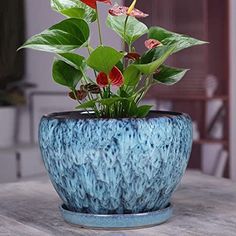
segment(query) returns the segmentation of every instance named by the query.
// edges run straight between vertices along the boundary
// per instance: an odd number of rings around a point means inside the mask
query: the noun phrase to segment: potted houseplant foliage
[[[181,50],[192,46],[204,44],[205,42],[183,35],[171,32],[159,27],[149,28],[139,20],[148,15],[135,8],[136,1],[129,7],[114,5],[109,11],[106,24],[120,36],[124,46],[123,51],[119,51],[111,47],[103,45],[103,36],[101,31],[97,3],[111,4],[111,0],[51,0],[52,8],[68,18],[28,40],[22,47],[51,52],[56,55],[52,73],[54,81],[67,87],[69,96],[78,103],[77,107],[78,111],[48,114],[43,117],[40,124],[39,141],[44,162],[52,182],[63,202],[60,209],[65,220],[84,227],[107,228],[128,228],[153,225],[164,222],[170,217],[172,209],[170,199],[186,168],[192,146],[192,124],[188,115],[179,113],[151,111],[151,106],[145,105],[139,105],[142,99],[151,87],[159,84],[172,85],[182,79],[187,70],[168,66],[164,64],[168,57]],[[90,42],[90,34],[89,25],[94,22],[98,23],[100,45],[94,49]],[[133,43],[143,35],[148,35],[145,44],[148,50],[142,55],[138,54],[138,49],[133,47]],[[85,57],[73,52],[81,48],[87,48],[88,55]],[[93,69],[94,79],[87,75],[87,69]]]

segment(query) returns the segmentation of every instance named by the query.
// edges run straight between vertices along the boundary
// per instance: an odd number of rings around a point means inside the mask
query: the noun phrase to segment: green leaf
[[[119,61],[116,65],[116,66],[123,74],[124,66],[122,61],[121,61]]]
[[[134,101],[130,101],[127,105],[128,105],[128,113],[129,117],[137,117],[138,108],[136,103]]]
[[[124,72],[125,84],[125,86],[131,86],[135,87],[139,81],[140,79],[140,72],[135,66],[131,65],[129,66],[128,66]]]
[[[63,53],[58,55],[62,61],[66,62],[68,64],[78,70],[83,70],[85,67],[85,59],[84,57],[74,53]]]
[[[93,109],[95,107],[97,100],[96,102],[96,98],[95,100],[90,100],[92,101],[85,102],[82,104],[76,107],[76,109],[91,109],[89,108]]]
[[[163,65],[160,67],[160,71],[156,74],[154,74],[153,78],[156,82],[167,85],[173,85],[178,82],[184,77],[188,70],[189,69],[183,69],[172,67],[170,67]]]
[[[173,52],[175,49],[175,45],[171,45],[173,46],[164,46],[158,47],[148,51],[141,59],[141,64],[133,64],[139,71],[145,74],[149,75],[155,72],[166,60]]]
[[[112,69],[120,60],[124,55],[125,54],[121,53],[110,47],[102,46],[99,47],[93,51],[87,60],[87,64],[92,68],[98,71],[99,72],[103,72],[107,74],[109,74],[109,73]]]
[[[129,93],[126,92],[122,86],[119,91],[118,89],[118,95],[123,98],[130,98],[130,97]]]
[[[128,99],[129,98],[115,97],[110,97],[112,98],[107,98],[99,100],[98,102],[103,105],[110,106],[117,102],[122,101],[127,101]]]
[[[142,118],[146,117],[150,111],[152,107],[153,106],[148,105],[145,105],[141,106],[137,108],[137,117]]]
[[[79,0],[51,0],[51,5],[52,9],[68,17],[72,18],[76,18],[83,19],[88,23],[90,23],[96,20],[96,11]]]
[[[107,26],[116,32],[122,39],[125,38],[125,41],[130,45],[143,35],[147,33],[148,33],[148,29],[146,25],[139,21],[135,18],[133,17],[129,17],[127,22],[126,33],[124,36],[124,31],[126,16],[111,16],[109,13],[107,20]]]
[[[68,87],[72,90],[74,90],[81,79],[83,75],[82,76],[82,72],[69,65],[63,61],[59,60],[55,60],[53,66],[53,78],[55,82],[64,86]]]
[[[193,46],[206,44],[208,42],[203,41],[190,37],[186,35],[178,34],[164,29],[160,27],[152,27],[149,29],[148,38],[151,39],[156,39],[160,41],[163,45],[176,45],[176,47],[173,53],[175,53],[182,50]]]
[[[72,19],[67,19],[59,23],[44,31],[40,34],[34,36],[25,43],[21,48],[29,48],[38,50],[51,52],[60,53],[68,52],[80,47],[84,47],[89,37],[89,26],[84,20],[80,19],[70,18]]]

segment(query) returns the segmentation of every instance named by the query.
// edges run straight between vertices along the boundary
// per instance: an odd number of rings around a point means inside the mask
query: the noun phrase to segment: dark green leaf
[[[125,24],[126,16],[111,16],[109,13],[107,20],[107,26],[109,27],[117,33],[121,38],[125,38],[125,41],[130,45],[143,35],[147,33],[148,33],[148,29],[146,25],[139,21],[135,18],[133,17],[129,17],[127,22],[126,33],[124,36],[124,28]]]
[[[123,88],[124,87],[121,87],[118,93],[119,93],[119,96],[123,98],[129,98],[130,97],[129,93],[126,92]]]
[[[128,109],[128,113],[129,117],[137,117],[138,108],[136,103],[134,101],[130,101],[129,104]]]
[[[145,105],[138,107],[137,112],[137,117],[142,118],[146,117],[150,111],[152,107],[153,106],[148,105]]]
[[[123,71],[124,67],[122,62],[120,60],[116,65],[116,66],[123,74]]]
[[[38,50],[58,53],[62,53],[71,51],[77,48],[85,46],[87,41],[89,37],[89,29],[88,25],[84,20],[80,19],[71,18],[63,21],[57,24],[46,30],[40,34],[34,36],[25,43],[21,48],[29,48]]]
[[[148,75],[154,73],[166,60],[173,52],[175,49],[175,45],[171,45],[173,46],[161,46],[151,50],[146,53],[141,59],[141,64],[133,64],[133,66],[134,66],[141,72]]]
[[[154,80],[159,83],[167,85],[172,85],[180,81],[185,75],[188,70],[189,69],[182,69],[178,68],[170,67],[163,65],[162,65],[159,72],[153,76]]]
[[[64,15],[72,18],[76,18],[83,19],[87,22],[90,23],[96,20],[96,11],[79,0],[51,0],[51,7],[56,11]]]
[[[99,47],[93,51],[87,60],[87,64],[92,68],[98,71],[99,72],[103,72],[107,74],[111,71],[114,66],[119,62],[124,55],[125,54],[121,53],[110,47],[102,46]]]
[[[110,106],[117,102],[121,101],[125,101],[129,99],[126,98],[118,97],[112,97],[110,98],[102,99],[98,101],[99,103],[103,105]]]
[[[93,109],[95,106],[97,101],[95,100],[90,100],[92,101],[85,102],[82,104],[76,107],[76,109]]]
[[[128,66],[124,72],[125,84],[125,86],[131,86],[135,87],[140,80],[140,72],[135,66],[131,65],[129,67]]]
[[[81,79],[83,75],[82,76],[82,72],[69,65],[63,61],[59,60],[55,60],[53,66],[53,78],[56,83],[63,85],[70,88],[72,90],[74,90]]]
[[[196,39],[185,35],[179,34],[169,31],[166,30],[160,27],[153,27],[149,29],[149,31],[148,38],[152,39],[156,39],[160,41],[163,45],[176,45],[176,49],[172,52],[175,53],[184,49],[187,48],[198,45],[206,44],[207,42]]]
[[[59,54],[60,59],[62,60],[71,66],[72,66],[76,69],[79,70],[83,70],[85,67],[85,59],[84,57],[74,53],[61,53],[63,54]]]

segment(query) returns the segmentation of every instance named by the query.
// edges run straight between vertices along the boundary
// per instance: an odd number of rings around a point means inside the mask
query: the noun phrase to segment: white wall
[[[63,91],[67,89],[58,85],[53,82],[51,78],[51,68],[53,59],[53,55],[49,53],[42,52],[26,49],[26,72],[25,76],[27,81],[30,81],[37,84],[37,90],[46,91]],[[50,0],[25,0],[26,6],[26,37],[28,38],[33,35],[41,32],[45,29],[65,18],[64,17],[50,9]],[[100,4],[99,6],[101,14],[101,22],[104,23],[102,29],[104,36],[104,44],[109,45],[115,47],[119,50],[121,47],[121,43],[120,39],[116,36],[114,32],[109,29],[105,27],[105,18],[106,20],[108,6],[104,4]],[[22,112],[21,119],[20,124],[21,122],[20,141],[23,142],[29,142],[29,115],[26,110]],[[97,25],[93,24],[91,31],[91,40],[93,45],[96,46],[98,41]],[[68,102],[66,98],[59,98],[58,103],[63,108],[64,103],[68,110]],[[47,104],[50,104],[50,100],[47,100]],[[52,102],[52,106],[54,106],[56,102]],[[71,106],[70,109],[74,109],[72,104]],[[120,3],[120,0],[116,2]],[[46,101],[42,101],[42,103]]]
[[[230,164],[230,173],[231,177],[235,182],[236,180],[236,43],[236,2],[235,0],[231,0],[230,3],[230,23],[231,21],[230,29],[231,35],[230,40],[231,38],[230,49],[231,54],[230,56],[231,62],[230,67],[231,65],[230,72],[230,78],[231,83],[230,87],[230,91],[231,99],[230,97],[231,102],[230,107],[231,112],[230,121],[230,132],[231,130],[230,137],[231,142],[230,145],[230,159],[231,157]]]

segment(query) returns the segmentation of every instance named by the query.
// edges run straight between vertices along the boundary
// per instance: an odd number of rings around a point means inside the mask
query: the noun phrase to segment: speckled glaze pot
[[[185,171],[190,155],[192,143],[192,122],[188,115],[184,114],[168,112],[151,112],[146,119],[98,119],[90,115],[79,112],[68,112],[66,113],[56,113],[44,116],[41,120],[39,131],[39,141],[43,159],[51,180],[55,188],[67,209],[72,212],[95,214],[131,214],[151,212],[163,209],[168,206],[172,195]]]

